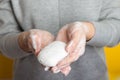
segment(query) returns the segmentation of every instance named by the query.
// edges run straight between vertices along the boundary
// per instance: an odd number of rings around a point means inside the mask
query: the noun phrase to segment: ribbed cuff
[[[94,24],[95,30],[95,34],[92,39],[87,42],[87,45],[93,46],[102,47],[106,46],[109,42],[111,38],[110,36],[112,36],[111,32],[112,28],[111,30],[110,28],[107,24],[106,22],[91,22]]]

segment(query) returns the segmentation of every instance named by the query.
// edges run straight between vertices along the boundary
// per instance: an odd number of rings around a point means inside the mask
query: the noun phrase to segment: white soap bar
[[[48,67],[52,67],[58,65],[56,64],[68,55],[68,54],[65,49],[66,45],[64,42],[59,41],[55,41],[53,42],[47,46],[43,49],[41,51],[38,55],[37,57],[39,62],[43,65]]]

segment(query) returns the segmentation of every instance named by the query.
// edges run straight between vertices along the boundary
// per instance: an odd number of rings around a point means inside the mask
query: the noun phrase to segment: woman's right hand
[[[31,29],[31,30],[20,33],[20,35],[18,37],[18,43],[21,49],[26,52],[33,52],[35,55],[39,55],[38,54],[42,48],[43,48],[54,40],[54,36],[50,33],[46,31],[37,29]]]

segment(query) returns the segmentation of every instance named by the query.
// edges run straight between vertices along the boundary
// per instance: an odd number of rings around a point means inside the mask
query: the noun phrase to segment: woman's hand
[[[26,52],[32,52],[36,55],[38,55],[38,54],[42,48],[43,48],[54,40],[54,36],[50,33],[49,32],[37,29],[31,29],[31,30],[20,33],[19,37],[18,38],[18,43],[21,49],[25,51]]]
[[[63,60],[58,63],[58,65],[52,68],[52,71],[55,72],[58,70],[60,70],[63,74],[68,75],[71,69],[70,64],[75,61],[81,56],[84,54],[85,49],[86,41],[91,39],[93,37],[94,33],[94,28],[92,23],[86,22],[76,22],[68,24],[63,27],[62,28],[59,32],[56,39],[57,40],[65,42],[67,44],[66,49],[66,50],[69,54],[68,56],[63,59]]]

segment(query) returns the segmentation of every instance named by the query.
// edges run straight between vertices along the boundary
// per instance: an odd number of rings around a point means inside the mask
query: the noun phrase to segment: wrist
[[[84,29],[85,27],[86,37],[87,42],[88,41],[92,39],[95,33],[95,29],[93,24],[89,22],[83,22],[84,26],[85,25]]]

